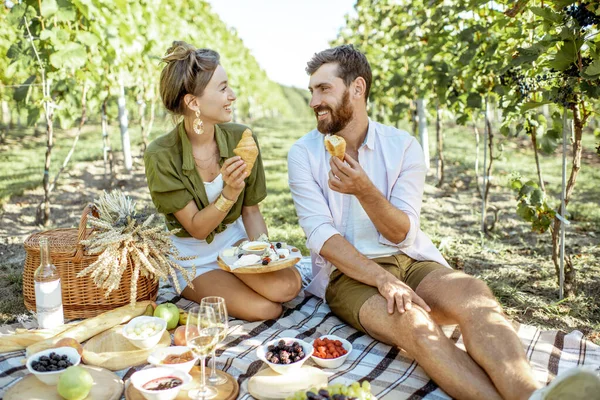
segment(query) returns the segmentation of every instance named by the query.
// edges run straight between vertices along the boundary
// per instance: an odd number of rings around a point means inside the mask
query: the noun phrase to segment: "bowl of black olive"
[[[48,385],[56,385],[60,376],[68,367],[72,366],[79,365],[81,361],[81,357],[75,348],[71,347],[58,347],[41,351],[30,356],[27,360],[26,366],[30,373],[34,375],[42,382]]]

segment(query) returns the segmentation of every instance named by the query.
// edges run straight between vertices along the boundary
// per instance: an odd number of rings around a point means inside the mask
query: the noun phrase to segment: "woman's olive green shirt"
[[[210,204],[207,197],[203,181],[196,169],[192,151],[192,147],[182,121],[171,132],[156,139],[149,145],[144,154],[144,159],[147,181],[153,203],[159,212],[165,215],[166,223],[169,230],[182,229],[175,235],[186,238],[191,236],[183,227],[173,214],[182,209],[193,199],[200,211]],[[222,232],[232,223],[240,217],[243,206],[253,206],[261,202],[267,196],[264,170],[260,150],[258,157],[243,190],[223,221],[206,239],[208,243],[212,242],[216,233]],[[220,166],[227,159],[235,156],[233,150],[241,139],[243,131],[249,128],[239,124],[228,123],[215,126],[215,137],[220,155]],[[258,144],[257,137],[253,134],[254,139]]]

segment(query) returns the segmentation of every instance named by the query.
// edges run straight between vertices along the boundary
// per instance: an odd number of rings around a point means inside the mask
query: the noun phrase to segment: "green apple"
[[[85,368],[78,366],[70,366],[60,376],[58,380],[57,389],[59,395],[68,400],[81,400],[87,397],[94,383],[92,376]]]
[[[180,315],[178,307],[172,303],[165,303],[158,305],[154,311],[154,316],[164,319],[167,323],[167,330],[174,329],[178,324]]]

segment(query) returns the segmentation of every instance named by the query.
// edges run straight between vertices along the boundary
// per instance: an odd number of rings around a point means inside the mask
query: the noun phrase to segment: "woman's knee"
[[[293,300],[298,295],[302,288],[300,275],[296,273],[290,273],[290,274],[283,276],[272,285],[273,287],[264,294],[265,298],[276,303],[282,303]]]
[[[248,306],[244,311],[245,316],[241,318],[251,322],[274,319],[279,318],[282,313],[283,309],[282,305],[265,299],[260,301],[248,305]]]

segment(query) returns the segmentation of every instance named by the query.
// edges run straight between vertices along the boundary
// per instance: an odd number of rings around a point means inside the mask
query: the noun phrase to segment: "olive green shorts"
[[[365,333],[367,333],[359,321],[359,313],[362,306],[369,298],[379,293],[377,288],[352,279],[337,269],[331,273],[329,283],[326,290],[326,300],[333,313],[356,329]],[[417,261],[403,254],[395,255],[372,259],[378,264],[414,290],[427,275],[437,269],[448,268],[434,261]]]

